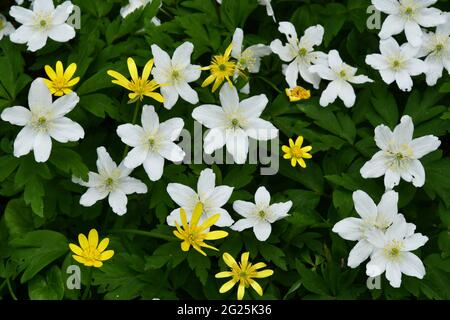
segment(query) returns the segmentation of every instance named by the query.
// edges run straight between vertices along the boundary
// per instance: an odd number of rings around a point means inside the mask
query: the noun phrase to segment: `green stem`
[[[284,93],[280,90],[280,88],[279,90],[277,86],[267,79],[263,77],[259,76],[258,78],[262,80],[268,84],[276,91],[280,94]]]
[[[135,107],[135,108],[133,116],[132,122],[133,126],[135,124],[137,120],[138,114],[141,104],[140,100],[137,100]],[[127,144],[124,149],[123,156],[122,158],[125,158],[129,150],[129,146]]]
[[[144,231],[132,229],[118,229],[114,230],[108,230],[107,233],[113,233],[111,234],[118,233],[122,233],[138,235],[148,237],[165,240],[170,241],[174,241],[175,239],[176,238],[167,235],[152,231]]]
[[[10,295],[11,295],[12,299],[17,301],[18,299],[14,293],[13,289],[12,288],[11,284],[9,280],[9,278],[7,278],[6,281]]]
[[[84,291],[82,296],[82,300],[87,300],[90,291],[92,280],[92,268],[94,267],[89,267],[87,274],[87,285]]]

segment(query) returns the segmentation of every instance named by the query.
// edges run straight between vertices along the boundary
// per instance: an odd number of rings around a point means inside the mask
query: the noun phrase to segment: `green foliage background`
[[[379,52],[377,30],[366,29],[368,0],[324,1],[316,0],[302,1],[272,0],[278,21],[291,20],[300,34],[309,26],[320,23],[326,28],[322,52],[337,49],[345,61],[377,81],[373,84],[358,85],[356,106],[347,110],[340,101],[324,109],[317,104],[320,92],[312,91],[313,99],[296,104],[289,103],[283,92],[286,85],[281,69],[281,62],[275,54],[264,58],[260,73],[251,77],[252,95],[265,93],[270,102],[263,115],[280,129],[281,141],[285,143],[289,137],[301,135],[313,146],[313,157],[306,170],[290,167],[289,162],[280,158],[280,173],[274,176],[260,176],[256,165],[212,165],[219,183],[235,187],[235,192],[226,207],[236,220],[231,204],[235,199],[250,200],[258,186],[266,185],[276,200],[292,200],[294,204],[290,217],[276,223],[268,242],[258,242],[250,229],[240,233],[231,231],[228,238],[216,242],[221,252],[204,257],[196,252],[183,253],[164,220],[175,205],[164,190],[170,181],[194,186],[200,172],[206,165],[166,165],[163,179],[152,184],[141,167],[132,174],[148,184],[149,193],[129,197],[128,212],[123,218],[115,215],[104,200],[89,208],[79,206],[79,199],[84,189],[71,182],[71,175],[86,177],[88,169],[95,171],[96,147],[104,145],[116,161],[120,162],[124,147],[115,133],[117,126],[131,121],[133,110],[123,89],[112,84],[105,70],[112,69],[126,73],[126,57],[133,56],[141,68],[151,56],[150,45],[155,43],[170,53],[184,41],[191,41],[195,47],[192,62],[207,66],[212,55],[225,50],[236,27],[244,28],[246,45],[257,43],[269,44],[275,38],[283,39],[274,22],[254,0],[223,0],[222,7],[212,0],[163,0],[162,8],[158,10],[159,0],[123,20],[118,11],[127,1],[113,0],[91,1],[73,0],[81,9],[81,27],[75,39],[65,44],[50,42],[34,55],[5,38],[0,43],[0,110],[15,105],[27,105],[27,95],[31,79],[44,76],[44,64],[54,65],[58,60],[77,63],[81,82],[75,89],[82,101],[69,116],[84,127],[87,136],[80,143],[54,144],[50,161],[38,165],[30,155],[17,159],[12,156],[12,144],[19,129],[3,121],[0,126],[0,299],[79,299],[82,292],[65,288],[67,265],[75,264],[68,249],[68,242],[76,242],[77,235],[96,227],[102,237],[109,236],[116,255],[93,273],[94,282],[88,297],[98,299],[235,299],[235,291],[222,296],[218,290],[223,281],[214,279],[214,273],[226,269],[220,254],[226,251],[236,256],[245,250],[250,251],[251,260],[266,261],[275,272],[274,276],[262,281],[265,299],[450,299],[450,265],[450,159],[448,155],[449,105],[450,80],[447,71],[435,87],[427,87],[423,76],[414,79],[414,90],[409,93],[400,92],[395,85],[387,87],[378,74],[364,63],[366,54]],[[400,212],[431,240],[417,253],[425,263],[427,274],[423,280],[404,276],[401,288],[393,290],[383,278],[381,290],[367,290],[364,264],[353,270],[346,266],[346,259],[353,243],[342,239],[331,231],[332,226],[342,218],[355,215],[351,195],[357,189],[366,190],[377,203],[384,191],[382,179],[362,180],[358,169],[377,151],[372,137],[375,126],[384,123],[393,128],[404,113],[412,116],[416,128],[415,137],[433,133],[444,141],[439,150],[423,158],[427,179],[423,189],[404,182],[398,187]],[[161,121],[178,115],[185,120],[187,128],[193,130],[192,106],[180,100],[171,112],[156,104]],[[194,86],[199,94],[201,103],[218,103],[218,95],[200,88],[200,79]],[[2,1],[0,12],[6,15],[14,1]],[[435,6],[450,12],[450,1],[442,0]],[[156,13],[163,23],[158,27],[149,22]],[[260,298],[249,289],[245,298]]]

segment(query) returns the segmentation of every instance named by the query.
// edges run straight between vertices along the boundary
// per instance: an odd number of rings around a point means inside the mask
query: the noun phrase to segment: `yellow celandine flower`
[[[311,159],[312,155],[307,152],[312,151],[312,146],[308,146],[302,147],[302,145],[304,140],[303,136],[298,136],[295,142],[291,139],[289,139],[289,146],[282,146],[282,150],[285,154],[283,155],[284,159],[291,159],[291,164],[294,168],[297,163],[303,168],[307,168],[304,159]]]
[[[48,65],[45,66],[45,71],[49,79],[43,79],[52,94],[59,97],[68,94],[72,93],[72,87],[76,85],[81,79],[78,77],[72,79],[77,69],[77,65],[74,63],[70,64],[66,70],[64,70],[63,64],[61,61],[57,61],[55,69]]]
[[[142,101],[145,96],[149,97],[163,104],[164,99],[161,94],[153,91],[162,86],[154,80],[149,80],[154,60],[152,59],[147,62],[145,66],[141,77],[139,77],[137,67],[135,62],[132,58],[128,58],[127,63],[129,72],[131,76],[131,80],[129,80],[124,76],[118,72],[113,70],[108,70],[107,73],[116,80],[112,80],[112,83],[117,84],[132,92],[129,93],[130,103],[136,102],[138,100]]]
[[[114,254],[113,250],[105,250],[109,243],[109,238],[104,238],[99,244],[99,238],[98,233],[95,229],[91,229],[88,235],[88,239],[84,234],[79,234],[78,239],[80,246],[70,243],[69,246],[70,250],[76,254],[72,256],[76,261],[88,267],[94,267],[98,268],[102,267],[104,261],[108,260],[112,258]]]
[[[220,214],[213,215],[205,221],[198,227],[198,223],[203,211],[203,205],[199,202],[194,209],[190,223],[187,223],[186,212],[180,207],[180,213],[182,226],[175,222],[177,230],[174,230],[174,235],[183,241],[181,244],[181,249],[186,252],[192,247],[206,257],[206,253],[200,248],[203,247],[218,251],[218,249],[205,243],[204,240],[215,240],[227,237],[228,233],[224,231],[205,231],[210,227],[216,223],[220,217]]]
[[[210,70],[211,75],[207,77],[203,83],[202,82],[202,87],[205,87],[209,85],[214,82],[212,89],[212,92],[215,92],[224,81],[226,79],[231,86],[233,86],[231,79],[234,75],[236,71],[236,62],[231,60],[232,44],[230,44],[223,55],[215,55],[210,65],[206,67],[200,68],[203,70]]]
[[[296,102],[302,100],[306,100],[310,98],[311,96],[310,90],[308,90],[300,86],[297,86],[293,88],[289,88],[285,89],[286,94],[291,102]]]
[[[237,300],[243,300],[245,289],[251,286],[261,297],[263,294],[263,288],[253,279],[264,278],[273,275],[274,271],[269,269],[258,271],[260,269],[266,267],[265,263],[261,262],[254,264],[248,262],[249,252],[246,252],[241,255],[241,262],[238,264],[232,256],[228,253],[223,253],[223,260],[231,269],[231,271],[218,272],[215,276],[217,278],[223,278],[232,277],[232,279],[225,283],[219,290],[220,293],[225,293],[232,289],[236,283],[239,283],[237,294]]]

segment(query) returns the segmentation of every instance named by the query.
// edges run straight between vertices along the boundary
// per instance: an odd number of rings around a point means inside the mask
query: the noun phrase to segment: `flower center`
[[[239,127],[239,120],[235,118],[233,119],[232,119],[231,123],[233,128]]]
[[[295,146],[291,148],[291,152],[294,157],[297,158],[302,158],[303,153],[300,147],[299,146]]]
[[[175,81],[180,80],[181,75],[179,71],[177,70],[173,70],[172,73],[172,79]]]
[[[47,131],[49,123],[46,117],[44,116],[40,116],[36,118],[35,118],[33,122],[34,125],[37,130],[42,131]]]
[[[436,46],[436,51],[439,52],[443,50],[444,49],[444,45],[440,43]]]
[[[307,54],[307,50],[305,48],[301,48],[299,51],[299,55],[302,57],[305,57]]]
[[[384,248],[384,252],[387,258],[391,260],[394,260],[398,258],[401,254],[401,250],[403,246],[402,242],[401,242],[397,240],[393,240]]]
[[[5,26],[6,24],[4,20],[0,18],[0,30],[2,30]]]
[[[109,191],[110,193],[114,188],[114,179],[110,177],[105,180],[105,189]]]
[[[225,64],[220,64],[218,67],[220,71],[225,71],[226,69],[227,68]]]
[[[47,21],[45,20],[41,20],[40,23],[39,23],[42,28],[45,28],[47,25]]]
[[[263,219],[267,218],[266,217],[266,214],[264,210],[262,210],[258,212],[258,216]]]
[[[345,70],[341,70],[339,74],[340,78],[345,79],[347,76],[347,72]]]

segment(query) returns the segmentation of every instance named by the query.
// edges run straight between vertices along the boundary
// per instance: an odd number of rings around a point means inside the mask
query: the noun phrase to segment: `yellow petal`
[[[86,264],[86,259],[84,257],[76,255],[72,255],[73,259],[78,262],[82,264]]]
[[[311,159],[312,157],[312,155],[308,153],[303,153],[302,157],[305,159]]]
[[[55,90],[54,94],[56,97],[60,97],[64,95],[64,92],[60,90],[56,91]]]
[[[121,86],[127,89],[129,89],[129,80],[126,78],[121,74],[113,70],[109,70],[108,69],[107,74],[115,79],[112,82]]]
[[[164,97],[160,94],[155,92],[150,92],[148,93],[144,93],[144,95],[154,99],[155,100],[161,103],[165,102],[164,101]]]
[[[268,270],[264,270],[257,272],[255,276],[253,277],[256,278],[265,278],[270,276],[273,275],[274,271],[273,270],[267,269]]]
[[[202,247],[208,248],[216,251],[219,251],[216,247],[209,245],[203,242],[198,242],[199,246],[199,248]]]
[[[62,93],[65,95],[72,93],[72,90],[67,88],[63,89],[62,88]]]
[[[300,158],[299,160],[298,158],[298,161],[300,165],[302,168],[306,168],[306,164],[304,160]]]
[[[152,59],[146,63],[146,64],[144,68],[142,76],[142,80],[144,81],[148,80],[149,77],[152,69],[153,67],[154,60]]]
[[[242,283],[240,283],[238,289],[237,294],[237,298],[238,300],[242,300],[244,296],[245,290],[245,285]]]
[[[304,138],[302,137],[304,136],[298,136],[295,142],[295,144],[296,146],[301,147],[303,143]]]
[[[184,238],[180,232],[176,230],[174,230],[173,233],[175,236],[181,240],[184,240]]]
[[[222,83],[224,79],[222,78],[217,77],[215,80],[214,84],[212,88],[212,92],[215,92],[219,87]]]
[[[99,268],[103,266],[103,263],[100,261],[96,260],[95,262],[94,260],[93,266],[97,268]]]
[[[55,81],[57,78],[57,76],[54,70],[48,65],[45,66],[45,71],[49,78],[53,81]]]
[[[297,163],[297,159],[296,158],[292,158],[291,161],[291,166],[294,167],[295,167]]]
[[[93,248],[97,248],[98,244],[98,239],[99,241],[98,234],[98,233],[96,229],[91,229],[88,235],[88,239],[89,245]]]
[[[237,263],[233,257],[228,253],[224,253],[223,255],[223,259],[226,264],[231,268],[235,268],[238,267]]]
[[[128,58],[127,60],[127,64],[128,66],[129,72],[131,76],[134,81],[135,82],[136,82],[140,79],[139,78],[137,67],[135,62],[132,58]]]
[[[242,269],[246,269],[248,262],[249,256],[249,252],[246,252],[241,255],[241,267]]]
[[[213,232],[208,232],[205,237],[205,240],[215,240],[224,238],[228,236],[228,232],[224,231],[211,231]]]
[[[185,252],[189,250],[190,246],[190,243],[186,241],[185,241],[181,243],[181,247],[182,251],[186,251]]]
[[[250,284],[254,290],[258,293],[258,295],[262,296],[263,294],[263,290],[262,288],[256,281],[252,280],[251,279]]]
[[[193,248],[200,253],[205,256],[207,256],[207,254],[198,246],[194,244],[193,243]]]
[[[257,270],[263,268],[267,266],[265,263],[261,262],[257,263],[253,265],[252,265],[251,269],[252,267],[252,270]]]
[[[70,81],[70,80],[73,76],[75,73],[77,69],[77,65],[74,63],[73,63],[68,66],[69,67],[65,70],[64,75],[64,79],[65,77],[66,81]]]
[[[215,278],[221,278],[232,277],[233,275],[233,273],[229,271],[222,271],[224,272],[220,272],[215,275]]]
[[[294,142],[290,137],[289,141],[289,145],[291,148],[295,146],[295,143]]]
[[[69,81],[68,80],[67,86],[71,86],[70,87],[74,86],[79,83],[80,79],[80,77],[77,77],[73,79]]]
[[[101,261],[105,261],[111,259],[114,255],[114,251],[112,250],[108,250],[103,252],[100,254],[100,259]]]
[[[283,157],[285,159],[291,159],[292,157],[292,155],[288,153],[286,154],[284,154]]]
[[[216,223],[219,219],[220,218],[220,214],[215,214],[207,219],[201,226],[198,227],[199,231],[202,231],[210,227]]]
[[[199,220],[203,212],[203,206],[201,202],[198,202],[195,207],[193,211],[192,216],[190,222],[190,226],[197,226]]]
[[[312,146],[307,146],[300,149],[304,152],[308,152],[312,150]]]
[[[188,229],[187,219],[185,210],[182,208],[178,209],[180,210],[180,215],[183,227],[185,230]]]
[[[202,84],[201,87],[205,87],[209,85],[215,80],[215,76],[213,75],[211,75],[207,77]]]
[[[82,256],[83,254],[83,250],[77,245],[70,243],[69,246],[70,250],[77,255]]]
[[[227,48],[224,54],[224,57],[229,57],[232,51],[233,45],[232,47],[232,42]]]
[[[87,250],[89,248],[89,244],[88,240],[84,234],[79,234],[78,238],[79,242],[80,245],[83,250]]]
[[[282,146],[282,151],[286,153],[290,153],[291,152],[291,148],[285,145]]]
[[[58,61],[56,64],[56,74],[58,78],[63,78],[64,76],[64,70],[63,65],[61,61]]]
[[[97,248],[97,249],[99,252],[103,252],[107,247],[109,244],[109,238],[104,238],[99,244]]]
[[[221,293],[225,293],[232,289],[235,284],[238,281],[233,279],[228,281],[220,287],[219,292]]]

